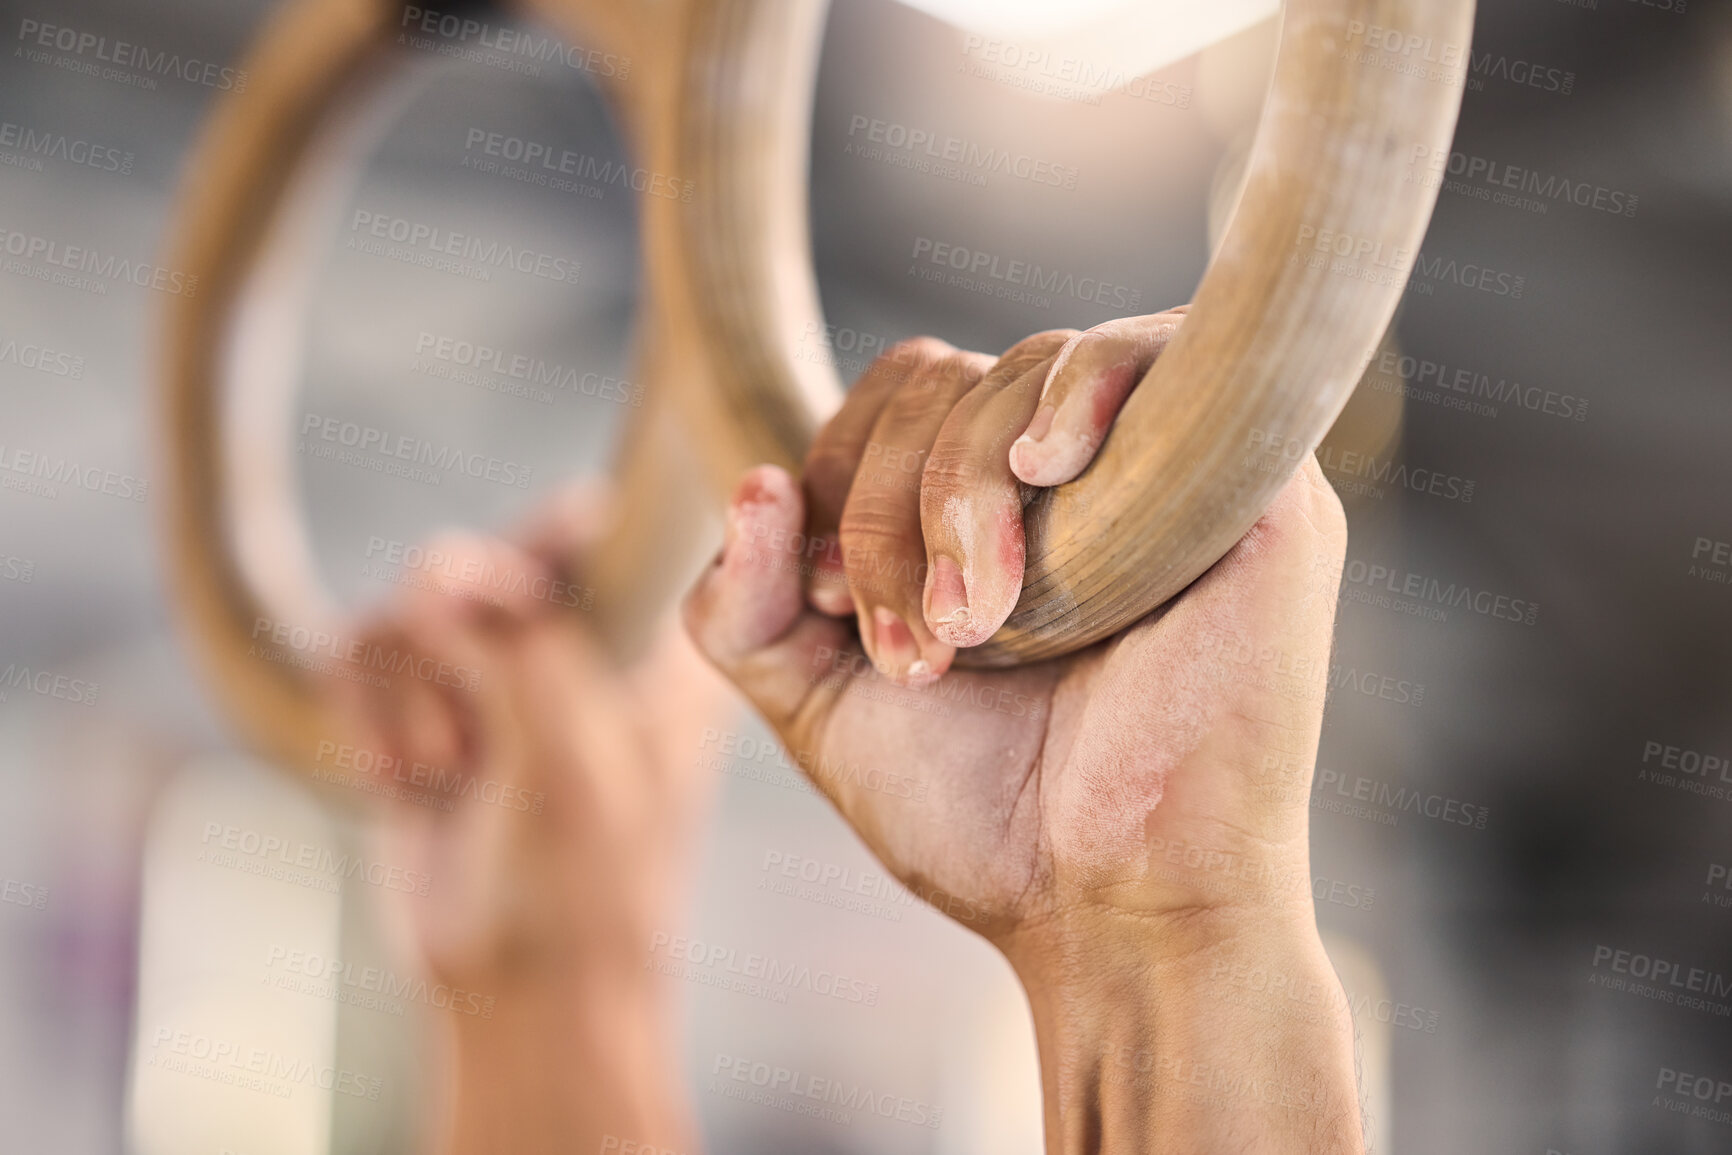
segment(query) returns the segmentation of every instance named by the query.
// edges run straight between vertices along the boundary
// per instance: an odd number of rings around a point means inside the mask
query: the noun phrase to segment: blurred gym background
[[[1352,540],[1313,815],[1314,893],[1337,960],[1380,988],[1362,992],[1388,1086],[1374,1134],[1400,1154],[1706,1152],[1732,1150],[1732,1101],[1704,1117],[1663,1071],[1732,1079],[1732,565],[1732,18],[1702,0],[1484,0],[1446,186],[1406,300],[1355,401],[1332,471],[1352,517]],[[0,1146],[22,1154],[412,1151],[429,1113],[418,1048],[429,1007],[369,1008],[267,989],[267,951],[278,942],[399,971],[374,885],[283,881],[213,852],[210,824],[365,853],[366,831],[237,749],[176,636],[162,566],[156,395],[162,294],[134,284],[47,284],[12,260],[0,279],[0,879]],[[525,489],[451,476],[437,487],[302,457],[300,484],[321,570],[349,605],[385,598],[377,542],[413,542],[442,526],[504,527],[555,479],[599,471],[633,397],[629,358],[636,286],[635,205],[619,186],[536,187],[485,167],[488,134],[625,161],[601,96],[582,70],[411,54],[398,104],[320,258],[297,412],[370,423],[532,466]],[[1044,76],[932,14],[885,0],[834,0],[825,39],[812,138],[812,240],[830,329],[801,347],[852,379],[890,341],[921,332],[993,352],[1032,332],[1186,301],[1227,216],[1268,73],[1274,20],[1115,89]],[[1041,1145],[1032,1041],[1018,988],[994,952],[951,923],[893,894],[866,912],[765,891],[766,863],[795,856],[868,872],[872,862],[823,802],[752,762],[725,766],[687,933],[696,939],[848,972],[877,988],[870,1008],[798,993],[783,1004],[685,982],[687,1079],[714,1153],[1036,1153]],[[0,6],[0,231],[157,262],[196,132],[273,5],[269,0],[8,0]],[[149,1068],[152,1034],[167,1022],[252,1028],[380,1082],[376,1100],[302,1087],[279,1102]],[[706,1093],[716,1054],[742,1054],[870,1083],[944,1109],[937,1129],[867,1118],[843,1128]],[[581,261],[578,283],[439,275],[344,246],[354,211],[427,221]],[[1024,260],[1136,294],[1130,310],[1057,294],[1015,299],[921,278],[922,241]],[[88,73],[29,46],[45,23],[215,64],[187,75]],[[1041,177],[904,165],[895,130],[921,130],[1046,161]],[[525,389],[434,350],[485,344],[571,370],[579,388]],[[106,492],[33,480],[18,454],[67,458],[114,478]],[[1445,496],[1367,478],[1352,451],[1456,481]],[[1656,962],[1699,977],[1657,999],[1636,989]],[[1442,587],[1491,595],[1463,605]]]

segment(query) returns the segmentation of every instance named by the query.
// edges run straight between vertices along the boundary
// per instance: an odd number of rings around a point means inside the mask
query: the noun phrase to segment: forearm
[[[670,1042],[666,1010],[647,972],[600,981],[554,976],[499,997],[491,1018],[466,1017],[451,1030],[451,1118],[442,1155],[592,1155],[623,1150],[662,1151],[696,1155],[697,1145],[676,1056]]]
[[[1315,1155],[1356,1155],[1363,1151],[1350,1011],[1313,927],[1307,922],[1266,917],[1239,920],[1205,917],[1178,930],[1163,926],[1157,933],[1138,923],[1043,928],[1040,941],[1010,951],[1030,997],[1039,1043],[1048,1155],[1211,1155],[1221,1151]]]

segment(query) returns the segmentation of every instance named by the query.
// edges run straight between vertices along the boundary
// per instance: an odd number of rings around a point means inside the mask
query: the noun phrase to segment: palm
[[[916,892],[985,932],[1078,899],[1138,911],[1207,905],[1226,887],[1286,886],[1294,880],[1258,876],[1256,867],[1268,845],[1305,837],[1304,779],[1316,741],[1342,542],[1339,505],[1308,469],[1245,541],[1167,610],[1076,656],[1010,671],[954,671],[924,690],[898,688],[854,656],[847,627],[789,602],[753,605],[765,633],[779,624],[783,661],[810,674],[767,695],[747,687],[875,854]],[[925,787],[923,799],[885,788],[872,771],[907,774]]]

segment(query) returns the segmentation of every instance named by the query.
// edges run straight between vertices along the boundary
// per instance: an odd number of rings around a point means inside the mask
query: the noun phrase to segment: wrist
[[[1236,907],[1154,915],[1094,910],[1069,913],[1023,929],[1001,944],[1027,990],[1039,1043],[1049,1155],[1083,1155],[1228,1149],[1254,1135],[1258,1152],[1358,1152],[1361,1145],[1350,1010],[1308,911],[1271,914]]]
[[[599,1151],[608,1139],[675,1151],[690,1150],[694,1131],[679,1088],[681,1080],[666,1003],[641,963],[635,975],[613,974],[599,982],[594,975],[534,973],[517,977],[500,991],[485,1014],[452,1016],[447,1029],[453,1090],[452,1155],[467,1155],[472,1151],[509,1150],[523,1155]]]

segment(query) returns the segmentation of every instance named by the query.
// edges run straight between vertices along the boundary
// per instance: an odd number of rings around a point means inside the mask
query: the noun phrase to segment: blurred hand
[[[691,1150],[696,1132],[680,1086],[665,994],[645,965],[652,935],[679,917],[678,903],[708,788],[693,752],[723,703],[723,688],[676,629],[665,628],[652,652],[633,668],[619,669],[604,655],[574,605],[584,599],[562,576],[558,560],[574,558],[597,537],[595,508],[573,489],[546,506],[517,544],[451,535],[429,546],[444,558],[425,588],[411,588],[356,630],[366,642],[480,675],[457,686],[398,675],[385,687],[345,685],[340,706],[358,744],[401,765],[433,797],[456,795],[450,811],[396,799],[384,810],[387,856],[431,877],[428,896],[397,896],[430,980],[482,997],[484,1014],[450,1014],[443,1023],[445,1088],[432,1097],[446,1117],[430,1136],[441,1155],[562,1155],[629,1143],[642,1149]]]
[[[397,675],[387,689],[343,683],[342,711],[360,744],[447,784],[423,788],[438,798],[459,782],[451,811],[406,801],[390,804],[385,838],[394,861],[431,876],[430,895],[404,903],[425,963],[441,980],[485,993],[556,972],[640,969],[651,934],[669,918],[709,788],[693,757],[702,727],[713,724],[725,690],[677,629],[663,629],[650,655],[631,669],[616,668],[573,607],[583,592],[564,580],[558,559],[574,557],[595,538],[601,519],[585,492],[571,489],[545,506],[515,543],[449,534],[427,546],[444,559],[421,588],[410,588],[356,629],[363,640],[481,673],[474,689]]]

